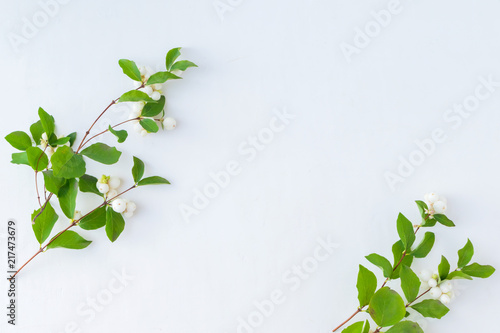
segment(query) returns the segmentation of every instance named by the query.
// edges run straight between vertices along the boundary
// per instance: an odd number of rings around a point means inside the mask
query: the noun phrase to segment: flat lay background
[[[363,258],[374,251],[391,258],[391,245],[397,238],[395,223],[398,211],[418,223],[415,201],[431,190],[448,197],[448,215],[458,227],[436,226],[437,242],[428,260],[416,262],[416,268],[436,269],[442,253],[455,265],[458,251],[469,237],[476,247],[475,261],[500,267],[496,248],[499,240],[500,98],[500,1],[349,1],[179,0],[157,1],[2,1],[0,15],[0,58],[2,102],[0,128],[1,137],[15,130],[28,130],[40,106],[56,118],[57,133],[84,132],[102,109],[132,86],[116,62],[122,57],[161,71],[167,50],[182,45],[183,58],[197,63],[199,68],[187,70],[183,79],[166,84],[167,114],[177,119],[177,130],[141,137],[131,130],[128,140],[120,145],[109,135],[102,140],[124,152],[119,164],[108,168],[89,162],[88,173],[118,175],[125,186],[131,183],[132,154],[146,161],[146,175],[161,175],[172,181],[172,186],[138,188],[125,196],[137,203],[138,210],[119,239],[111,245],[103,230],[80,232],[94,243],[83,251],[55,249],[37,257],[18,278],[17,326],[6,324],[7,282],[1,282],[1,331],[50,333],[83,332],[191,332],[220,333],[329,332],[357,308],[356,278],[359,262],[383,276]],[[28,217],[36,206],[32,172],[26,167],[9,164],[12,149],[3,139],[0,143],[1,188],[0,273],[6,274],[6,223],[10,219],[17,221],[17,260],[23,262],[38,250]],[[500,274],[483,281],[459,281],[450,313],[440,321],[414,316],[427,333],[483,331],[497,325],[495,304],[500,295]],[[108,112],[96,129],[127,119],[129,106],[119,104]],[[92,196],[80,195],[78,207],[87,212],[95,202]],[[61,216],[55,228],[61,230],[69,222]]]

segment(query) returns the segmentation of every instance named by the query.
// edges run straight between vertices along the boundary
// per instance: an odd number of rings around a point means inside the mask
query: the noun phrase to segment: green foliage
[[[86,168],[85,163],[81,155],[75,154],[71,148],[66,146],[60,146],[51,157],[52,167],[54,174],[54,176],[69,179],[74,178],[78,178],[85,174]]]
[[[40,107],[38,111],[38,115],[39,115],[43,130],[47,135],[48,139],[54,132],[55,128],[55,122],[53,116],[50,115]]]
[[[78,224],[82,229],[89,230],[93,230],[98,229],[105,226],[107,217],[106,208],[107,207],[103,206],[96,209],[92,212],[82,218]]]
[[[154,74],[149,78],[146,84],[146,85],[159,84],[165,83],[166,81],[174,79],[182,79],[182,78],[170,72],[162,71]]]
[[[117,137],[118,143],[122,143],[126,140],[128,136],[128,132],[125,130],[115,130],[109,125],[108,129],[111,133]],[[155,104],[154,102],[153,104]]]
[[[67,137],[69,138],[70,147],[72,147],[73,146],[75,141],[76,141],[77,133],[75,132],[70,133]]]
[[[118,102],[141,102],[141,101],[154,103],[155,101],[152,99],[144,92],[136,90],[132,90],[123,94],[119,99]]]
[[[42,124],[40,120],[36,121],[38,122],[33,123],[30,127],[30,132],[32,135],[34,142],[35,140],[36,145],[40,145],[41,141],[41,137],[44,132],[44,130]]]
[[[477,263],[473,263],[473,264],[463,267],[461,271],[466,274],[473,277],[483,278],[487,278],[491,276],[495,271],[495,270],[496,269],[489,265],[481,265]]]
[[[144,174],[144,169],[145,169],[143,161],[138,158],[134,156],[133,158],[134,164],[132,169],[132,173],[134,181],[134,183],[138,183],[142,178]]]
[[[97,186],[97,178],[90,175],[85,174],[80,177],[79,186],[79,188],[81,192],[93,193],[99,195],[99,196],[103,196],[103,194],[98,191]]]
[[[425,258],[429,253],[432,249],[435,242],[435,234],[431,232],[426,232],[422,241],[415,249],[410,252],[410,254],[416,258]]]
[[[362,333],[364,322],[362,321],[358,322],[357,322],[349,326],[343,330],[342,329],[342,333]]]
[[[31,217],[32,222],[35,221],[32,225],[33,230],[35,234],[37,241],[41,244],[49,237],[54,225],[58,218],[58,216],[49,201],[44,205],[46,206],[34,211]],[[40,210],[44,207],[43,211]]]
[[[407,266],[402,266],[400,273],[401,282],[401,286],[406,298],[408,302],[412,302],[418,297],[419,290],[421,283],[417,275]]]
[[[448,260],[443,256],[442,255],[441,261],[438,267],[438,270],[439,276],[441,280],[445,280],[447,277],[450,271],[450,265]]]
[[[358,291],[358,299],[361,308],[369,304],[371,299],[374,294],[377,287],[377,280],[375,274],[361,265],[359,265],[359,269],[356,287]]]
[[[473,245],[469,239],[468,240],[466,244],[463,248],[458,251],[458,261],[457,266],[458,268],[462,268],[468,264],[471,260],[474,254],[474,249]]]
[[[382,256],[374,253],[365,257],[367,260],[376,266],[382,269],[384,277],[388,278],[392,275],[393,269],[393,268],[389,260]]]
[[[185,71],[187,68],[194,67],[198,67],[197,65],[190,61],[184,60],[180,60],[182,61],[175,62],[172,66],[170,70],[173,71],[177,70],[181,71]]]
[[[47,171],[43,171],[44,181],[46,189],[57,196],[61,187],[66,184],[66,179],[61,177],[55,177],[52,170],[45,170]]]
[[[26,151],[29,165],[36,171],[41,171],[48,167],[48,163],[49,161],[47,156],[40,148],[36,147],[29,147]]]
[[[414,322],[408,321],[401,321],[389,329],[386,333],[424,333],[424,332],[418,324]]]
[[[434,219],[436,220],[443,225],[449,227],[454,227],[455,225],[449,218],[442,214],[434,214]]]
[[[130,60],[124,59],[119,59],[119,64],[123,71],[123,73],[133,80],[141,82],[142,80],[140,72],[135,62]]]
[[[111,147],[103,143],[96,143],[81,151],[81,154],[89,158],[101,163],[108,165],[112,164],[117,163],[122,153],[115,148],[116,147]]]
[[[413,227],[413,225],[403,214],[399,213],[397,221],[397,228],[398,234],[403,244],[404,250],[409,251],[415,240],[415,235]]]
[[[13,147],[19,150],[24,151],[33,145],[30,137],[24,132],[20,131],[16,131],[7,135],[5,138]]]
[[[76,200],[78,192],[78,180],[74,179],[68,179],[65,183],[59,190],[58,197],[61,209],[68,219],[73,219],[75,213],[76,205]]]
[[[106,207],[106,233],[111,242],[116,241],[124,229],[125,225],[125,222],[121,214],[114,211],[111,207]]]
[[[171,183],[167,180],[161,177],[157,176],[150,176],[152,177],[148,177],[141,180],[137,183],[138,186],[151,185],[169,184]]]
[[[166,102],[165,96],[162,95],[159,100],[155,103],[146,103],[142,110],[141,115],[141,117],[152,117],[156,116],[161,112],[163,111],[165,104],[165,100]]]
[[[179,46],[178,48],[174,48],[168,51],[166,57],[166,63],[165,63],[167,71],[170,71],[175,61],[181,54],[180,49],[181,49]]]
[[[399,294],[388,287],[383,287],[376,292],[371,299],[368,310],[368,312],[377,325],[381,327],[385,327],[394,325],[403,319],[406,313],[406,309],[404,301]]]
[[[83,249],[90,245],[91,241],[86,240],[77,233],[71,230],[67,230],[58,236],[54,236],[51,243],[47,247],[47,249],[59,248],[76,249]]]
[[[155,121],[152,119],[144,118],[140,120],[140,124],[145,130],[149,132],[154,133],[158,132],[159,128]]]
[[[463,279],[472,280],[472,277],[460,271],[454,271],[450,273],[447,278],[448,280],[459,279]]]
[[[413,305],[410,307],[417,311],[425,317],[435,318],[440,319],[449,312],[449,309],[443,304],[440,301],[432,299],[429,299]]]
[[[18,153],[13,153],[11,163],[21,165],[30,165],[28,160],[28,156],[27,152],[22,152]]]

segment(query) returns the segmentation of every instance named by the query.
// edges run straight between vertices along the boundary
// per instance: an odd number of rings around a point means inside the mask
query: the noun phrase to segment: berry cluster
[[[444,305],[449,304],[454,297],[453,288],[453,283],[449,280],[441,281],[438,273],[436,270],[433,274],[431,271],[425,269],[420,272],[419,277],[422,282],[422,286],[425,290],[430,288],[429,295],[434,299],[439,299]]]
[[[447,208],[447,200],[446,198],[435,193],[431,192],[426,194],[425,193],[424,200],[428,207],[428,209],[425,213],[431,215],[428,217],[433,218],[434,213],[435,214],[443,214],[446,212]]]
[[[136,204],[133,202],[126,199],[119,198],[115,198],[118,194],[117,190],[121,183],[120,179],[118,177],[114,177],[103,175],[98,181],[96,185],[99,192],[105,195],[106,199],[111,202],[111,206],[116,213],[121,213],[128,218],[132,217],[136,209]]]

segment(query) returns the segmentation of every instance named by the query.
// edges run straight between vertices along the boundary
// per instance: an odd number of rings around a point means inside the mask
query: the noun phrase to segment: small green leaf
[[[421,283],[417,275],[407,266],[402,266],[400,273],[401,281],[401,286],[406,298],[408,302],[413,302],[416,298],[418,296],[419,290]]]
[[[433,247],[433,246],[435,242],[435,234],[431,232],[426,232],[422,241],[415,249],[411,251],[410,255],[411,255],[417,258],[425,258],[429,253]]]
[[[60,146],[64,145],[70,141],[70,137],[66,136],[68,137],[63,137],[56,140],[55,139],[54,146]]]
[[[437,220],[433,218],[431,220],[430,218],[426,220],[422,225],[422,227],[432,227],[436,225],[437,221]]]
[[[399,213],[397,221],[397,230],[404,247],[408,252],[415,240],[415,234],[414,232],[413,225],[403,214]]]
[[[32,146],[32,142],[30,137],[25,132],[21,131],[16,131],[7,135],[5,138],[13,147],[24,152],[27,148]]]
[[[197,65],[190,61],[184,60],[180,60],[182,61],[175,62],[171,68],[170,71],[178,70],[180,71],[184,71],[188,68],[193,67],[198,67]]]
[[[54,239],[55,235],[52,239],[54,240],[47,246],[47,249],[59,248],[76,249],[84,249],[93,242],[86,240],[77,233],[71,230],[67,230]]]
[[[75,132],[70,133],[67,137],[69,138],[70,147],[72,147],[75,141],[76,141],[77,133]]]
[[[353,324],[342,330],[342,333],[362,333],[362,331],[364,323],[365,322],[361,321]]]
[[[61,177],[55,177],[52,170],[45,170],[47,171],[43,171],[44,180],[46,189],[57,196],[61,187],[66,183],[66,179],[65,179]]]
[[[153,177],[148,177],[143,179],[138,182],[138,186],[150,185],[169,184],[171,183],[167,180],[161,177],[157,176],[151,176]]]
[[[99,195],[99,196],[103,196],[103,194],[98,191],[97,186],[97,178],[90,175],[85,174],[80,177],[79,186],[79,188],[81,192],[93,193]]]
[[[483,278],[487,278],[491,276],[495,271],[495,268],[489,265],[481,265],[477,263],[473,263],[473,264],[463,267],[461,271],[466,274],[473,277]]]
[[[54,118],[45,111],[40,107],[38,111],[38,112],[42,126],[44,131],[47,135],[47,137],[49,137],[54,133],[55,125]]]
[[[448,280],[459,279],[463,279],[472,280],[472,277],[460,271],[452,271],[447,277]]]
[[[399,294],[388,287],[383,287],[376,292],[371,299],[368,310],[368,312],[372,318],[379,326],[384,327],[395,325],[405,317],[406,309],[404,301]]]
[[[109,165],[116,163],[120,159],[121,153],[115,147],[111,147],[103,143],[96,143],[81,151],[81,154],[96,161],[104,164]]]
[[[117,131],[112,128],[110,124],[108,128],[108,129],[111,133],[117,137],[118,141],[118,143],[123,143],[126,139],[128,136],[128,132],[125,130],[121,130]]]
[[[428,207],[426,203],[422,201],[418,200],[416,201],[415,201],[419,209],[419,211],[421,215],[422,219],[422,223],[425,223],[426,218],[428,214],[426,212],[428,209]]]
[[[119,99],[118,102],[139,102],[141,101],[150,102],[154,103],[155,101],[149,97],[149,95],[144,92],[136,90],[132,90],[123,94]]]
[[[447,277],[450,271],[450,265],[448,260],[443,256],[442,255],[441,262],[438,267],[438,272],[441,280],[445,280]]]
[[[167,81],[167,80],[178,79],[182,79],[182,78],[172,73],[168,72],[158,72],[152,75],[151,75],[146,84],[147,85],[157,84],[161,84]]]
[[[421,314],[425,317],[435,318],[440,319],[449,312],[448,308],[438,300],[429,299],[413,305],[410,307],[412,308]]]
[[[40,148],[36,147],[29,147],[26,151],[28,159],[29,164],[35,171],[39,171],[43,170],[48,167],[47,166],[49,161],[47,156]]]
[[[66,146],[61,146],[54,153],[51,158],[53,172],[55,177],[62,177],[67,179],[74,178],[78,178],[82,176],[85,172],[86,168],[85,163],[81,155],[75,154],[71,148]]]
[[[161,112],[163,111],[165,104],[165,97],[163,94],[158,101],[157,103],[146,103],[146,104],[142,110],[141,115],[141,117],[153,117],[157,115]]]
[[[416,322],[406,321],[401,321],[389,329],[386,333],[424,333],[424,332],[421,328]]]
[[[376,266],[382,269],[384,277],[385,277],[387,278],[391,276],[393,269],[391,263],[384,257],[380,255],[374,253],[365,257],[367,260]]]
[[[181,54],[180,49],[181,49],[179,46],[178,48],[174,48],[168,51],[167,55],[166,56],[166,68],[169,72],[170,71],[175,61]]]
[[[146,131],[154,133],[158,132],[159,128],[155,121],[151,119],[145,118],[140,120],[140,124]]]
[[[140,72],[135,62],[130,60],[124,59],[119,59],[119,64],[123,71],[125,75],[126,75],[133,80],[141,82],[142,80]]]
[[[40,244],[40,245],[49,237],[54,225],[58,218],[58,216],[53,208],[49,202],[47,202],[43,210],[40,215],[39,214],[41,209],[35,210],[31,217],[32,223],[34,219],[34,223],[32,226],[36,238]]]
[[[27,152],[21,152],[19,153],[13,153],[11,163],[15,164],[19,164],[30,165],[29,163],[28,156]]]
[[[454,227],[455,225],[449,218],[442,214],[433,214],[435,220],[436,220],[443,225],[449,227]]]
[[[111,242],[116,241],[124,229],[125,225],[125,222],[121,214],[114,211],[111,207],[106,207],[106,233]]]
[[[463,248],[458,251],[458,262],[457,264],[458,268],[462,268],[468,264],[471,260],[473,256],[474,252],[474,248],[473,245],[469,239],[468,240],[466,244]]]
[[[79,223],[78,224],[82,229],[89,230],[93,230],[98,229],[106,225],[106,221],[107,215],[105,206],[101,206],[103,207],[98,208],[81,219]]]
[[[73,219],[76,207],[76,200],[78,192],[78,181],[73,178],[68,180],[59,190],[58,197],[61,209],[68,219]]]
[[[375,274],[361,265],[359,265],[359,269],[356,287],[358,291],[358,298],[361,308],[369,304],[371,299],[375,292],[377,285],[377,280]]]
[[[41,137],[44,132],[44,130],[42,124],[40,120],[38,120],[38,121],[31,125],[30,127],[30,131],[32,135],[33,139],[37,145],[40,145],[41,141]]]
[[[134,181],[134,183],[138,183],[142,178],[144,174],[144,165],[143,161],[138,158],[134,156],[133,158],[134,164],[132,169],[132,173]]]
[[[370,325],[369,320],[366,320],[363,330],[363,332],[361,333],[369,333],[370,329]]]

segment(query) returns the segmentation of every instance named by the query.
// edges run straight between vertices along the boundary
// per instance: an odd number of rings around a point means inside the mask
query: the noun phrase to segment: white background
[[[341,50],[342,43],[354,44],[355,32],[375,22],[371,12],[387,9],[389,1],[241,1],[231,0],[231,10],[218,14],[212,0],[122,1],[74,1],[59,5],[33,36],[23,37],[23,27],[45,13],[37,1],[1,1],[1,137],[15,130],[28,130],[40,105],[55,117],[59,134],[85,131],[99,112],[113,99],[132,87],[116,62],[123,57],[161,70],[167,49],[183,46],[183,57],[200,65],[186,72],[183,80],[167,83],[167,113],[178,120],[178,129],[143,138],[131,131],[128,141],[118,146],[123,153],[120,163],[112,167],[101,167],[89,161],[88,173],[119,175],[129,185],[132,154],[145,160],[147,175],[163,175],[172,182],[172,186],[140,188],[125,196],[137,202],[138,210],[119,239],[112,245],[101,230],[80,233],[95,242],[84,251],[52,250],[36,258],[19,277],[17,327],[6,325],[7,282],[0,283],[2,299],[1,331],[50,333],[73,332],[237,332],[239,316],[246,321],[256,310],[254,303],[269,299],[272,292],[282,290],[284,300],[257,327],[239,332],[329,332],[356,309],[355,281],[359,262],[382,275],[362,257],[374,251],[392,258],[390,247],[397,238],[394,221],[400,211],[418,223],[418,212],[413,202],[432,190],[448,197],[448,215],[458,225],[454,230],[436,226],[437,242],[427,261],[418,261],[416,267],[435,269],[442,253],[455,265],[457,251],[470,237],[476,248],[476,261],[498,267],[499,219],[500,87],[459,122],[446,120],[447,110],[473,96],[482,76],[500,82],[499,1],[401,1],[396,15],[348,60]],[[12,217],[18,224],[18,261],[24,261],[38,249],[28,217],[36,205],[32,172],[26,167],[9,164],[12,148],[3,140],[1,146],[1,272],[6,270],[5,223]],[[494,308],[500,294],[499,273],[487,280],[459,282],[459,295],[450,306],[451,312],[442,320],[423,321],[426,333],[484,331],[498,324]],[[210,173],[222,171],[230,160],[238,161],[241,172],[187,223],[178,209],[183,204],[191,205],[196,192],[211,182]],[[276,109],[296,116],[251,162],[237,147],[269,126]],[[419,155],[415,140],[427,140],[435,129],[441,129],[445,138],[391,189],[384,176],[388,172],[397,173],[401,160]],[[290,268],[310,261],[319,242],[329,238],[339,246],[291,291]],[[108,286],[121,271],[133,277],[122,290],[106,300]],[[88,310],[87,300],[99,296],[107,301],[94,316],[78,314],[78,309]],[[111,110],[104,119],[115,123],[128,116],[124,106]],[[79,208],[90,210],[93,198],[89,195],[80,195]],[[56,226],[58,231],[69,222],[61,217]],[[13,36],[26,39],[21,43],[12,43]],[[106,137],[105,142],[115,144],[114,138]]]

